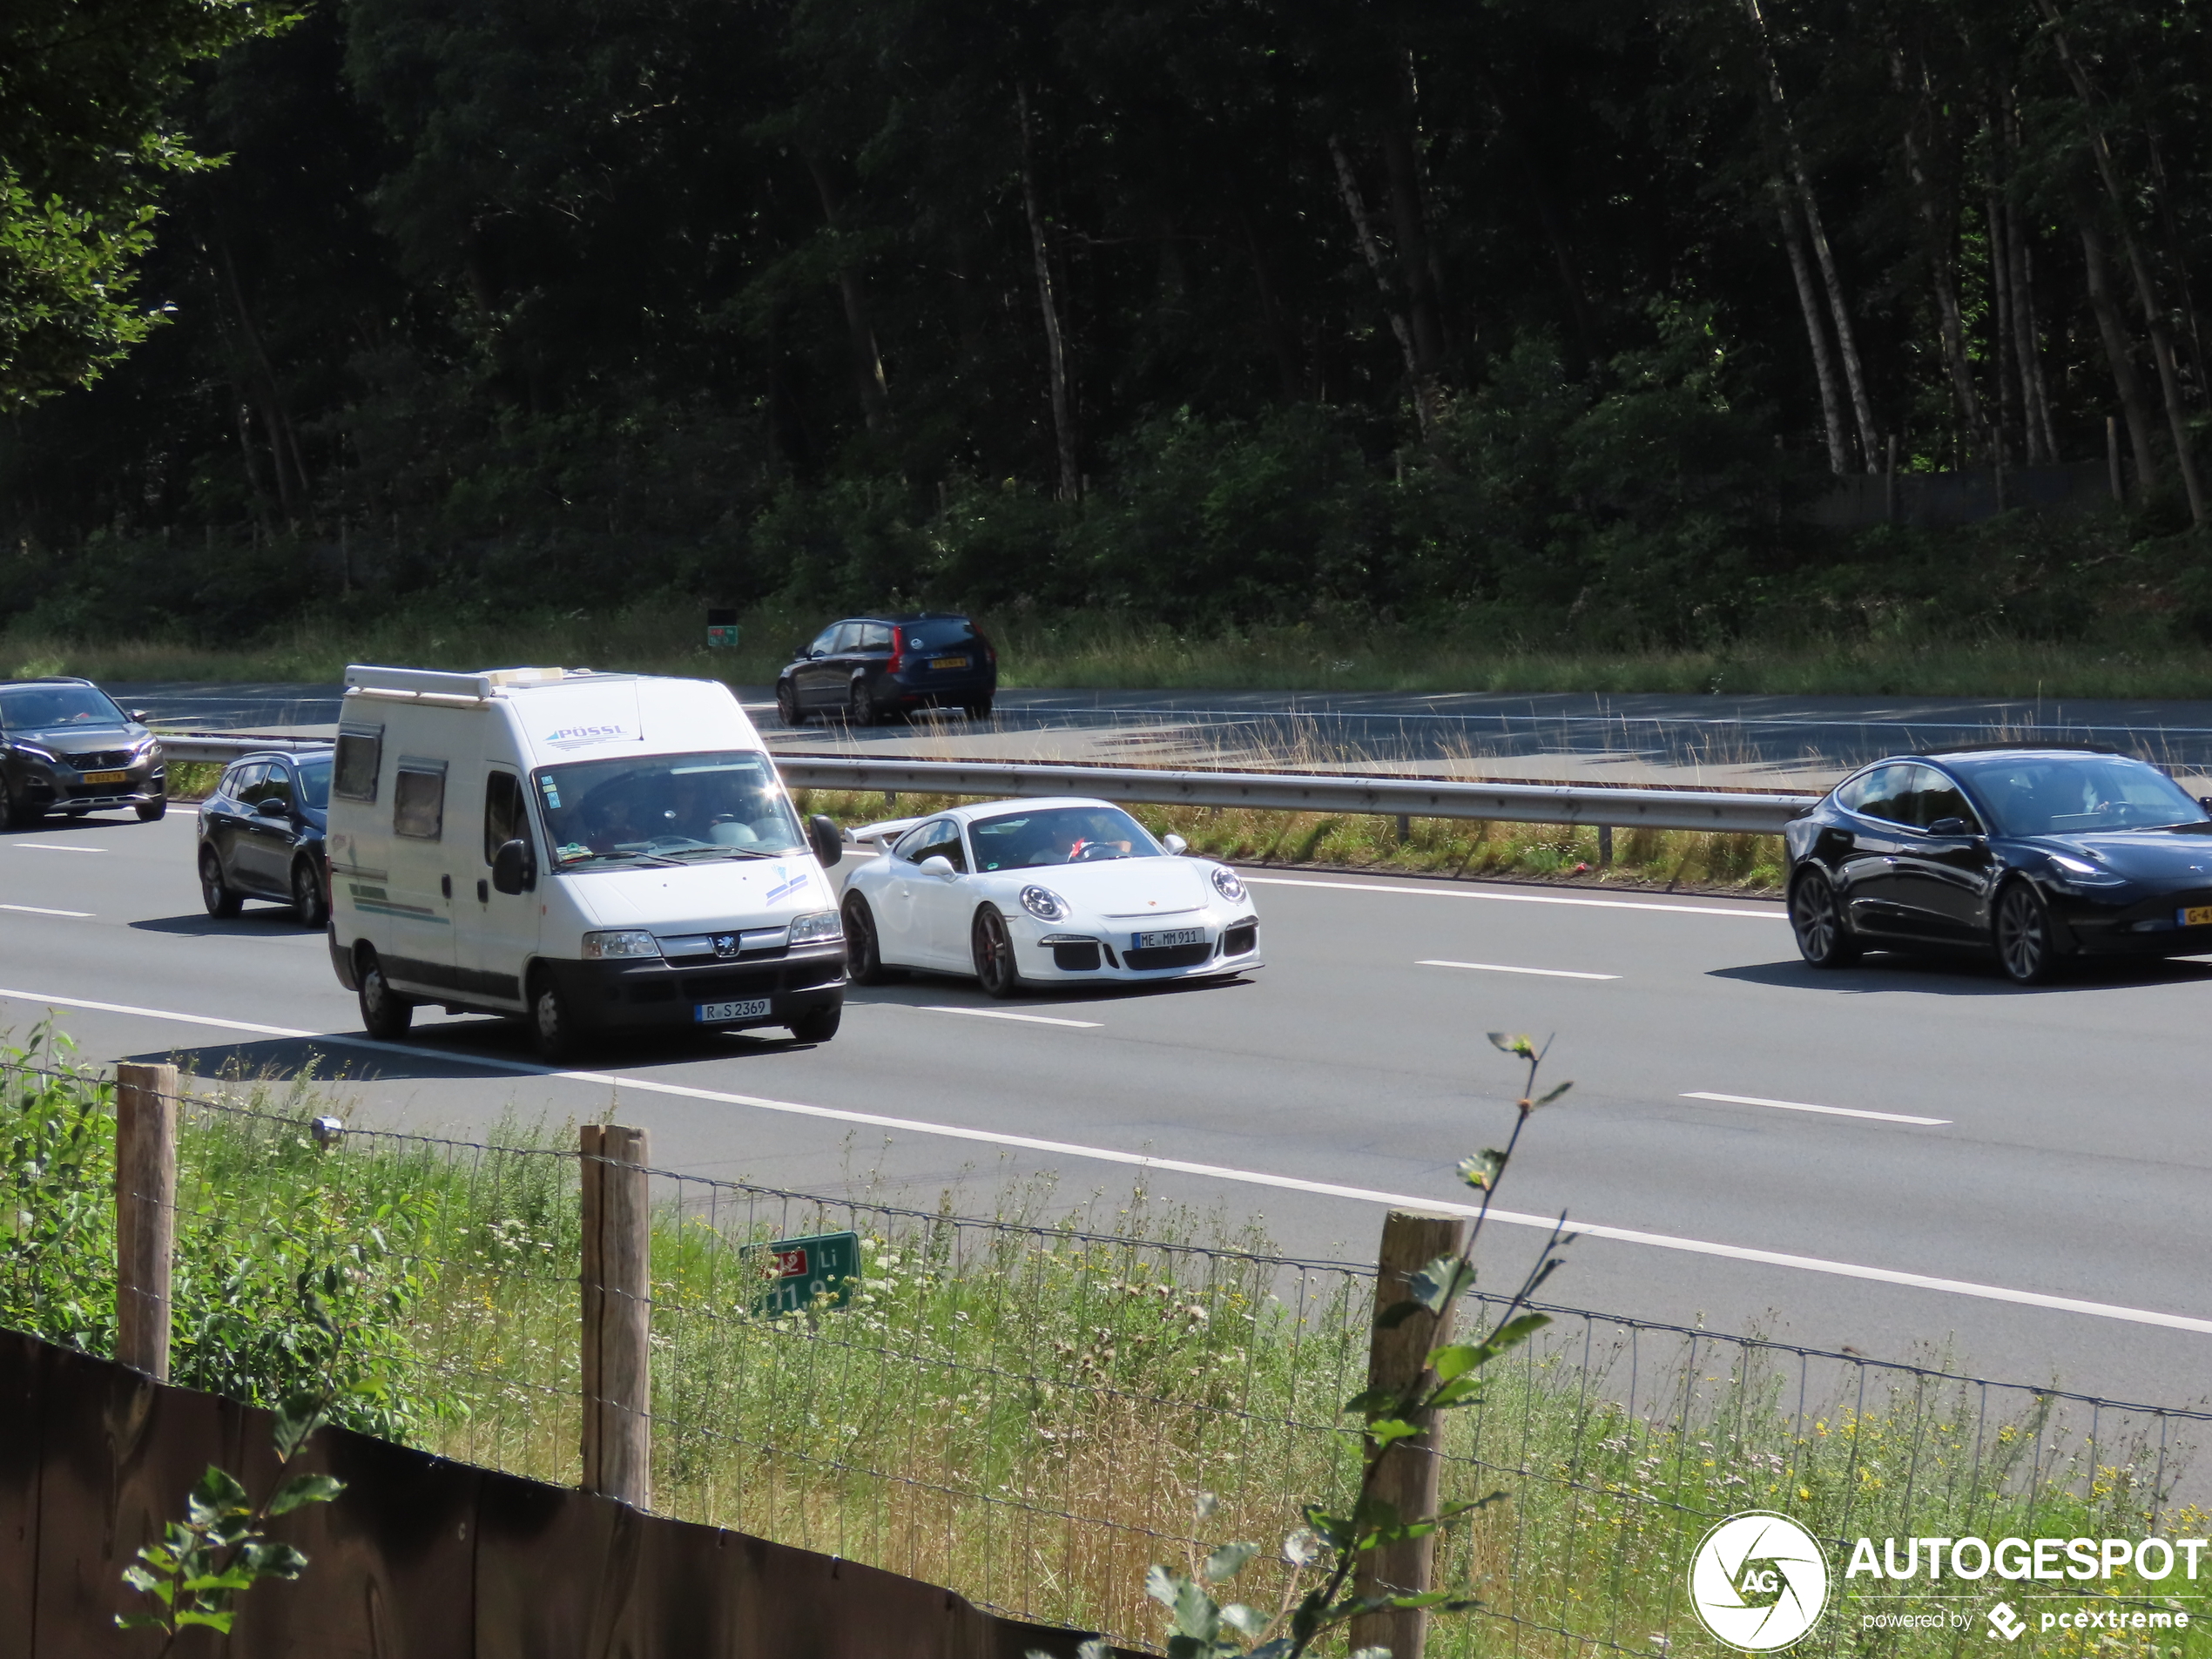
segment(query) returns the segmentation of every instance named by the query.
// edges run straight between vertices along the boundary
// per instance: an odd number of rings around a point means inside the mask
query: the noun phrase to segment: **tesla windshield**
[[[566,867],[636,862],[686,862],[794,854],[806,846],[795,814],[770,763],[759,752],[729,752],[610,759],[541,768],[533,775],[556,863]]]
[[[2027,836],[2159,827],[2207,822],[2208,813],[2166,774],[2142,761],[2115,755],[2070,754],[2046,756],[1946,757],[1946,762],[1965,779],[1989,810],[2002,834]]]
[[[75,725],[125,725],[125,716],[109,698],[95,688],[84,685],[20,686],[0,691],[0,730],[34,730]]]
[[[1162,850],[1141,825],[1126,813],[1109,806],[1042,809],[975,820],[968,826],[979,870],[986,872],[1124,858],[1163,856]]]

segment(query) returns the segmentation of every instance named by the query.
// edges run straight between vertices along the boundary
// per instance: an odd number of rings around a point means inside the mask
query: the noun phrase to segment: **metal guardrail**
[[[246,754],[273,751],[298,752],[331,749],[332,739],[199,733],[174,733],[156,732],[165,760],[224,764]]]
[[[1480,782],[1316,774],[1168,771],[1120,767],[969,761],[909,761],[782,753],[774,758],[787,786],[981,796],[1084,796],[1127,802],[1315,812],[1772,834],[1817,801],[1819,795],[1618,786]]]

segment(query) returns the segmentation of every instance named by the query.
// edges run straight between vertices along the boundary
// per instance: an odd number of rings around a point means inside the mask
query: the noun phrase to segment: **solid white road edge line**
[[[1946,1126],[1952,1120],[1737,1096],[1730,1094],[1697,1091],[1683,1094],[1682,1098],[1876,1120],[1921,1126]]]
[[[1478,1208],[1437,1199],[993,1131],[716,1091],[616,1074],[550,1069],[531,1064],[337,1034],[295,1030],[208,1016],[0,988],[0,998],[141,1016],[181,1023],[330,1043],[541,1077],[556,1077],[615,1089],[730,1104],[858,1125],[895,1130],[1402,1208],[1408,1206],[1473,1217]],[[1629,1244],[2212,1335],[2210,1319],[1635,1230],[1568,1221],[1564,1232]],[[1550,1230],[1554,1218],[1493,1209],[1488,1218],[1502,1224]]]
[[[1621,977],[1616,974],[1427,959],[1421,959],[1415,965],[1590,981],[1613,981]]]
[[[1775,921],[1788,919],[1779,905],[1770,912],[1676,903],[1657,903],[1560,895],[1512,893],[1477,888],[1447,889],[1435,887],[1252,876],[1244,875],[1245,885],[1287,886],[1507,902],[1519,902],[1700,914]]]
[[[0,904],[0,910],[58,917],[82,919],[91,918],[95,914],[68,910],[11,904]]]
[[[1084,1028],[1101,1028],[1103,1022],[1059,1018],[991,1009],[977,1008],[950,1005],[914,1005],[922,1011],[987,1017],[1053,1026]]]

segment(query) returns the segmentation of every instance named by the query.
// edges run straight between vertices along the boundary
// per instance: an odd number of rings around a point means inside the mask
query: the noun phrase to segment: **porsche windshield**
[[[2060,835],[2203,823],[2207,812],[2165,773],[2141,761],[2117,755],[2073,754],[2020,757],[1946,758],[1988,808],[2001,833],[2013,836]]]
[[[759,752],[730,752],[609,759],[540,768],[533,775],[556,865],[570,868],[630,863],[685,863],[795,854],[806,849],[797,819],[772,765]]]
[[[1162,849],[1137,821],[1117,807],[1102,806],[1046,808],[974,820],[968,826],[978,871],[985,872],[1136,857],[1163,856]]]

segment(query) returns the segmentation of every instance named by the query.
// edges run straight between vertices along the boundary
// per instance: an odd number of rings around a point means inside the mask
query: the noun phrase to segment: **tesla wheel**
[[[165,796],[152,801],[138,804],[135,810],[141,822],[151,822],[161,819],[165,814],[166,804]]]
[[[815,1009],[792,1021],[790,1028],[794,1037],[801,1042],[818,1043],[829,1042],[837,1034],[841,1020],[841,1005],[833,1005]]]
[[[794,686],[786,682],[779,685],[776,690],[775,698],[779,716],[784,725],[790,727],[799,727],[806,723],[806,714],[799,705]]]
[[[572,1057],[578,1049],[578,1036],[571,1010],[549,975],[542,974],[536,980],[530,1003],[529,1024],[533,1048],[541,1059],[550,1063],[560,1063]]]
[[[369,1036],[382,1041],[400,1041],[409,1032],[415,1005],[412,1000],[395,991],[390,985],[374,950],[363,946],[356,967],[357,995],[363,1028]]]
[[[226,883],[218,855],[212,847],[202,846],[198,861],[200,888],[205,909],[211,917],[226,919],[238,916],[242,906],[242,896]]]
[[[974,969],[982,989],[992,998],[1004,1000],[1020,995],[1022,988],[1005,920],[995,907],[986,906],[978,910],[972,927],[972,952]]]
[[[872,910],[860,894],[848,894],[842,907],[842,924],[846,941],[849,974],[853,982],[864,985],[880,985],[897,977],[897,971],[886,966],[880,956],[880,937]]]
[[[867,726],[878,724],[881,717],[876,701],[865,678],[853,681],[847,701],[847,724],[855,726]]]
[[[1801,955],[1814,968],[1831,968],[1847,966],[1859,959],[1861,946],[1850,931],[1832,882],[1824,872],[1811,867],[1801,874],[1790,894],[1789,916]]]
[[[320,928],[328,919],[328,907],[321,879],[312,860],[302,859],[296,861],[292,871],[291,886],[294,914],[300,924],[307,927]]]
[[[2015,880],[2000,895],[1995,917],[1995,941],[2000,964],[2007,977],[2018,985],[2045,984],[2054,977],[2060,962],[2046,905],[2035,889],[2024,880]]]

